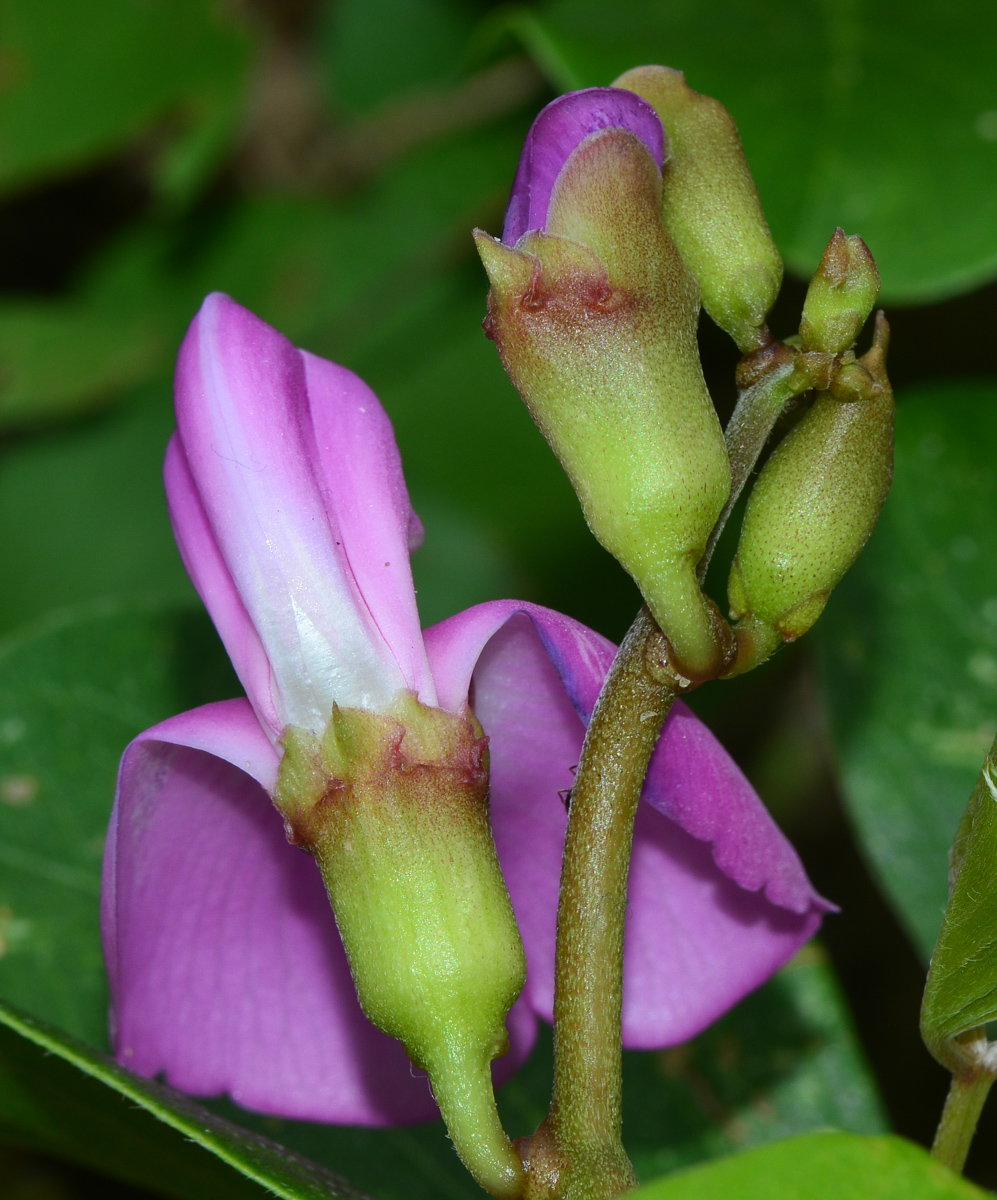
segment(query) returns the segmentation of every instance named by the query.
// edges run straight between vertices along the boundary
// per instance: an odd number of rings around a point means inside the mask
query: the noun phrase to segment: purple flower
[[[665,139],[661,120],[652,106],[634,93],[619,88],[603,87],[585,89],[560,96],[545,107],[533,123],[525,141],[506,213],[501,242],[513,247],[528,230],[545,230],[548,210],[556,182],[568,159],[579,144],[592,134],[607,128],[623,128],[642,140],[661,171],[665,157]]]
[[[526,948],[529,978],[508,1019],[511,1053],[497,1065],[501,1078],[529,1055],[539,1018],[551,1020],[556,899],[566,812],[559,794],[571,786],[587,719],[615,650],[607,640],[571,619],[535,605],[506,601],[482,604],[420,633],[409,563],[408,540],[416,529],[389,420],[372,392],[351,372],[303,352],[224,295],[208,297],[181,349],[176,384],[178,431],[168,449],[165,474],[171,515],[186,565],[232,657],[248,698],[210,704],[166,721],[138,737],[124,753],[105,860],[103,919],[115,1052],[123,1064],[198,1095],[227,1092],[245,1107],[304,1119],[376,1125],[432,1118],[436,1111],[425,1078],[412,1074],[402,1046],[370,1026],[359,1007],[332,913],[315,864],[288,842],[272,802],[284,725],[324,728],[333,703],[378,709],[403,687],[456,714],[471,703],[491,743],[491,813],[496,844]],[[654,755],[637,824],[626,945],[624,1040],[629,1047],[659,1047],[688,1039],[771,974],[817,929],[824,909],[795,854],[739,771],[705,727],[678,703]]]

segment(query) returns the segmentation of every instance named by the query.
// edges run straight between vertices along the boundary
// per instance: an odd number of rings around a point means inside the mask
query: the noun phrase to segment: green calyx
[[[769,341],[764,321],[779,292],[783,273],[782,261],[769,230],[734,120],[719,101],[691,90],[681,72],[661,66],[642,66],[626,72],[612,85],[638,94],[657,110],[671,146],[663,174],[662,214],[667,230],[701,286],[703,306],[715,322],[733,337],[743,353],[754,352]]]
[[[509,375],[573,483],[593,533],[633,576],[675,653],[676,669],[687,679],[709,678],[721,668],[729,647],[729,630],[699,589],[695,570],[730,490],[730,470],[720,425],[703,378],[696,339],[700,291],[660,220],[660,173],[642,142],[630,133],[613,128],[591,135],[577,147],[557,180],[544,233],[527,233],[513,249],[476,230],[477,246],[491,283],[486,330],[495,341]]]
[[[894,400],[885,369],[887,325],[880,313],[875,344],[852,371],[846,363],[844,388],[819,393],[810,408],[767,461],[749,498],[738,549],[729,578],[728,597],[738,645],[737,659],[729,674],[739,674],[763,662],[783,641],[792,641],[807,631],[819,617],[831,591],[854,561],[872,531],[892,481]]]
[[[421,705],[411,693],[400,693],[390,713],[335,708],[322,738],[288,727],[275,798],[291,839],[315,856],[326,885],[363,1010],[376,1027],[401,1040],[414,1064],[426,1071],[457,1151],[483,1187],[500,1198],[520,1194],[523,1168],[497,1117],[489,1063],[508,1049],[505,1017],[525,981],[525,956],[509,898],[498,863],[488,818],[488,767],[486,741],[472,715],[461,717]]]
[[[858,236],[847,236],[837,227],[807,290],[800,329],[803,350],[841,354],[851,347],[872,311],[879,293],[880,277],[875,262],[864,241]]]

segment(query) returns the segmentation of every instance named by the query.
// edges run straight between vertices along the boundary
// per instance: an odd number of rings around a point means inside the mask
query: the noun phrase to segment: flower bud
[[[800,328],[803,349],[841,354],[854,343],[873,308],[879,293],[880,277],[874,260],[862,238],[854,235],[846,236],[840,227],[835,230],[808,288]]]
[[[375,1026],[402,1041],[413,1063],[427,1071],[440,1109],[462,1158],[483,1185],[496,1196],[517,1194],[522,1182],[520,1162],[498,1123],[489,1063],[508,1049],[505,1017],[525,981],[525,957],[511,904],[498,863],[488,817],[487,742],[475,720],[421,705],[412,693],[400,693],[390,714],[337,706],[321,740],[300,729],[286,729],[276,800],[291,839],[316,857],[328,891],[363,1010]]]
[[[820,392],[810,409],[772,454],[758,478],[747,505],[738,551],[730,573],[728,594],[732,618],[737,618],[738,657],[732,675],[763,662],[782,642],[797,639],[818,619],[832,589],[857,557],[873,528],[892,481],[894,400],[885,370],[886,322],[880,313],[875,344],[858,364],[870,378],[870,386],[857,393],[860,376],[851,371],[849,381],[851,399],[839,400],[830,392]]]
[[[781,258],[770,233],[734,121],[721,102],[689,89],[682,72],[660,66],[634,67],[616,80],[614,86],[635,92],[653,105],[662,121],[672,150],[663,171],[662,209],[665,226],[701,286],[703,306],[715,322],[733,337],[744,354],[766,345],[765,319],[780,290],[783,271]]]
[[[675,652],[677,670],[692,679],[717,672],[726,652],[723,623],[699,589],[695,570],[730,488],[730,472],[722,431],[702,375],[696,339],[698,286],[661,223],[659,157],[645,130],[653,120],[660,149],[660,124],[648,106],[626,92],[594,89],[556,100],[537,121],[523,154],[541,180],[532,189],[521,165],[502,243],[476,230],[477,246],[491,283],[485,330],[495,341],[509,375],[571,479],[593,533],[633,576]],[[572,105],[577,114],[574,145],[544,135],[545,115]],[[618,107],[617,124],[585,131],[593,92],[602,110],[606,92]]]

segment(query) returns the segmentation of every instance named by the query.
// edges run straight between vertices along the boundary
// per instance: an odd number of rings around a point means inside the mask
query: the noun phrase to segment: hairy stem
[[[621,1019],[623,947],[628,875],[635,814],[650,757],[676,692],[667,669],[667,644],[645,607],[631,628],[608,675],[590,722],[572,793],[562,870],[558,918],[554,1018],[555,1064],[553,1097],[549,1115],[534,1136],[519,1145],[527,1167],[526,1197],[556,1197],[573,1200],[606,1200],[636,1187],[636,1177],[622,1145]]]
[[[985,1070],[965,1077],[954,1075],[938,1127],[931,1152],[932,1156],[956,1172],[962,1172],[984,1104],[994,1081],[994,1076]]]

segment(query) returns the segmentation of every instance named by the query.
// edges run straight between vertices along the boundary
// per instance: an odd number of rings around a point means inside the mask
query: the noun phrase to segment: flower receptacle
[[[389,713],[335,708],[323,738],[287,729],[276,800],[292,839],[315,856],[325,882],[364,1012],[376,1027],[402,1041],[414,1065],[426,1070],[457,1150],[479,1182],[495,1195],[515,1195],[520,1185],[521,1165],[497,1118],[488,1065],[508,1047],[504,1017],[524,985],[526,960],[489,826],[487,742],[473,718],[423,706],[409,693],[401,693]]]
[[[766,345],[765,319],[781,288],[783,264],[769,230],[734,120],[721,102],[688,88],[682,72],[661,66],[642,66],[626,72],[613,85],[636,93],[649,102],[659,114],[671,148],[663,170],[662,209],[664,224],[702,288],[703,305],[715,322],[733,337],[744,354]]]

